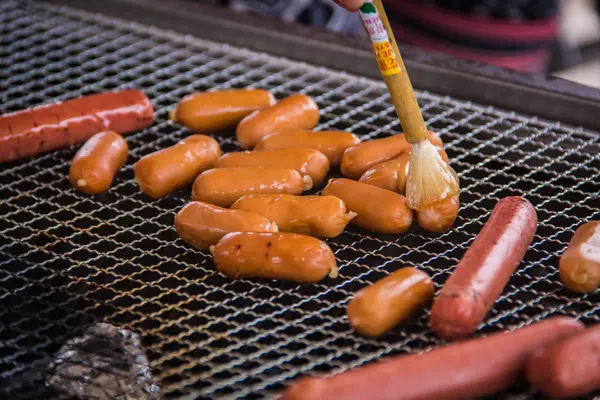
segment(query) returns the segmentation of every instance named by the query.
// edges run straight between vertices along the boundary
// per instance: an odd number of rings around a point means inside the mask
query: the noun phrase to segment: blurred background
[[[600,88],[600,0],[385,0],[385,6],[398,41],[436,52],[440,52],[459,58],[477,61],[527,72],[538,72],[560,76],[586,85]],[[210,3],[230,8],[238,12],[247,12],[273,15],[285,21],[296,22],[320,27],[354,36],[364,36],[359,16],[336,6],[333,0],[202,0]]]

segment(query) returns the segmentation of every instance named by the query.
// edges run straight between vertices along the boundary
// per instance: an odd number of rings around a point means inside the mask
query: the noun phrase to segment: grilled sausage
[[[225,235],[232,232],[277,232],[277,225],[266,218],[254,213],[240,210],[231,210],[201,202],[191,202],[182,208],[175,216],[175,228],[181,239],[200,250],[208,250],[210,246],[214,245]]]
[[[405,194],[406,181],[408,172],[410,156],[410,150],[401,154],[400,156],[388,161],[375,165],[364,172],[360,178],[359,181],[388,190],[395,191],[401,194]],[[440,147],[438,150],[444,161],[448,162],[448,157],[445,151]]]
[[[483,320],[502,292],[509,279],[519,265],[532,241],[537,228],[537,216],[534,208],[524,197],[505,197],[497,203],[484,227],[463,257],[433,303],[430,320],[431,329],[442,338],[449,340],[466,337],[472,334]]]
[[[349,303],[347,311],[349,322],[356,331],[365,336],[372,337],[381,336],[400,323],[409,318],[432,300],[434,292],[434,285],[427,273],[408,267],[399,270],[357,292]]]
[[[103,192],[109,189],[116,174],[121,167],[125,164],[128,154],[128,145],[121,135],[111,131],[105,131],[97,134],[91,137],[78,151],[72,161],[70,168],[70,181],[74,188],[82,192],[90,194],[94,194]]]
[[[202,201],[224,207],[229,207],[244,195],[251,194],[293,194],[297,195],[312,188],[312,180],[308,175],[303,176],[297,171],[292,169],[270,168],[219,168],[207,171],[201,174],[194,183],[192,198],[197,201]]]
[[[282,232],[291,232],[320,237],[332,238],[338,236],[343,231],[350,220],[355,217],[356,213],[347,211],[345,203],[339,198],[332,196],[297,196],[282,194],[278,195],[248,195],[239,199],[231,208],[249,211],[259,214],[276,223]]]
[[[554,341],[580,332],[583,328],[582,324],[570,318],[564,317],[553,317],[541,322],[510,332],[493,334],[486,337],[442,346],[424,354],[402,355],[354,369],[328,378],[304,378],[294,384],[281,396],[279,400],[312,400],[316,399],[339,400],[419,400],[430,399],[441,400],[472,399],[490,395],[508,388],[519,378],[529,356],[545,345]]]
[[[139,186],[141,191],[152,198],[160,198],[191,183],[202,172],[214,166],[221,153],[218,142],[209,136],[201,135],[192,135],[182,140],[173,146],[142,157],[134,166],[135,179]]]
[[[215,131],[234,129],[242,119],[253,112],[275,104],[275,99],[268,91],[259,89],[237,89],[195,93],[184,97],[170,114],[171,119],[198,133],[209,133]]]
[[[333,278],[337,277],[337,266],[334,254],[325,243],[317,239],[307,236],[290,233],[267,233],[240,232],[229,234],[222,238],[211,250],[214,263],[218,271],[232,279],[247,278],[255,277],[313,283],[320,281],[328,275]]]
[[[259,167],[282,168],[294,169],[303,175],[307,175],[311,177],[315,186],[320,184],[324,179],[329,170],[329,161],[327,157],[319,151],[308,148],[288,148],[284,149],[279,149],[255,151],[235,152],[225,154],[217,161],[216,168],[231,167]]]
[[[526,375],[530,384],[552,398],[574,398],[596,390],[600,389],[600,325],[586,329],[579,333],[547,346],[537,351],[530,359],[527,364]]]
[[[308,147],[320,151],[328,157],[331,167],[339,167],[344,151],[349,148],[360,143],[360,139],[355,135],[349,132],[341,131],[298,131],[282,133],[276,133],[266,136],[256,144],[256,149],[269,149],[299,147]]]
[[[149,99],[142,92],[135,90],[125,90],[123,91],[91,95],[0,116],[0,162],[11,161],[83,142],[95,134],[104,131],[114,131],[122,134],[141,129],[151,125],[154,120],[154,111]]]
[[[405,197],[397,193],[363,183],[341,178],[342,179],[331,179],[321,194],[335,196],[343,200],[350,211],[358,214],[350,223],[371,231],[384,234],[397,234],[405,232],[410,228],[413,220],[413,211],[407,206]]]
[[[426,206],[415,212],[418,225],[425,230],[432,232],[443,232],[451,228],[457,217],[459,209],[459,194],[439,201],[431,205]]]
[[[366,170],[375,165],[392,159],[400,155],[410,149],[411,145],[406,140],[404,134],[396,134],[389,137],[367,141],[361,143],[346,150],[343,155],[341,165],[341,171],[343,175],[351,179],[358,180]],[[429,139],[432,144],[441,147],[443,143],[437,134],[432,133],[434,132],[429,132]]]
[[[582,225],[578,228],[565,252],[561,256],[559,264],[560,279],[567,288],[575,292],[584,293],[591,293],[595,291],[600,284],[600,221],[593,221]]]
[[[318,106],[312,98],[306,95],[300,94],[294,94],[282,100],[274,105],[255,112],[244,118],[239,124],[236,130],[236,137],[241,147],[246,149],[253,148],[260,139],[267,135],[278,132],[288,132],[298,130],[315,128],[319,121],[319,111]]]

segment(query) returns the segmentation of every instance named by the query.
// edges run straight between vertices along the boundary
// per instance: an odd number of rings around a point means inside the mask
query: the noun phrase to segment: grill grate
[[[129,87],[144,89],[157,109],[157,124],[127,137],[131,149],[129,161],[108,193],[93,197],[74,192],[66,178],[74,149],[52,152],[30,160],[5,164],[0,169],[0,314],[0,390],[11,398],[47,398],[42,379],[53,354],[71,337],[81,334],[92,322],[103,321],[140,333],[152,368],[165,397],[234,398],[271,398],[298,374],[337,372],[384,356],[423,349],[442,343],[427,329],[425,313],[377,341],[354,335],[345,318],[345,304],[356,290],[403,266],[418,265],[434,277],[438,290],[483,225],[496,201],[507,195],[524,195],[536,206],[540,222],[534,244],[488,318],[482,332],[521,326],[557,313],[575,316],[587,323],[600,323],[600,295],[575,295],[562,288],[556,269],[558,258],[578,224],[600,216],[600,145],[597,133],[422,91],[417,94],[429,127],[440,133],[462,182],[461,211],[453,230],[438,236],[415,229],[399,237],[374,236],[354,227],[329,242],[341,265],[340,278],[309,285],[254,280],[230,281],[215,273],[209,257],[185,245],[175,234],[172,217],[190,198],[189,188],[156,202],[142,196],[133,181],[132,164],[142,156],[175,143],[190,132],[167,121],[167,111],[187,93],[218,88],[264,87],[280,98],[298,90],[315,97],[322,110],[321,129],[348,129],[366,138],[382,137],[400,129],[382,83],[216,43],[36,2],[9,0],[0,3],[0,112],[7,112],[90,93]],[[225,152],[238,149],[230,133],[217,136]],[[536,394],[514,390],[511,398],[534,399]]]

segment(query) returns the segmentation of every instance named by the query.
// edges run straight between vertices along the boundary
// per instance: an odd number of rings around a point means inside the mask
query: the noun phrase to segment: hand
[[[334,0],[337,4],[346,9],[350,11],[357,11],[361,7],[364,2],[363,0]]]

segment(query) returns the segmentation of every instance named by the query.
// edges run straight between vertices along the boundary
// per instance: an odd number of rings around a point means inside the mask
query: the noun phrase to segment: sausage
[[[443,232],[451,228],[457,217],[460,203],[458,194],[453,196],[436,202],[430,205],[423,207],[415,212],[418,225],[425,230],[438,233]]]
[[[311,177],[315,186],[320,184],[323,181],[329,170],[329,160],[324,154],[316,150],[308,148],[288,148],[284,149],[278,149],[254,151],[234,152],[225,154],[217,161],[216,168],[231,167],[259,167],[282,168],[294,169],[303,175],[307,175]]]
[[[194,181],[192,197],[197,201],[202,201],[224,207],[229,207],[244,195],[251,194],[293,194],[297,195],[312,188],[312,180],[308,175],[303,176],[297,171],[292,169],[270,168],[233,168],[214,169],[204,172]]]
[[[584,224],[578,228],[567,248],[560,258],[559,267],[560,278],[564,285],[570,290],[581,293],[591,293],[595,291],[600,284],[600,221],[592,221]]]
[[[434,285],[428,274],[410,267],[398,270],[373,284],[362,289],[356,293],[348,305],[347,312],[350,324],[356,331],[365,336],[372,337],[381,336],[400,323],[409,318],[432,300],[434,292]]]
[[[349,221],[356,216],[356,213],[347,211],[345,202],[334,196],[296,196],[284,194],[272,195],[248,195],[241,198],[233,204],[232,209],[251,211],[259,214],[276,223],[282,232],[291,232],[320,237],[331,238],[335,237],[342,233]]]
[[[254,213],[240,210],[233,210],[227,209],[201,202],[191,202],[182,208],[176,215],[174,220],[176,230],[182,240],[192,245],[199,250],[208,250],[210,246],[214,245],[225,235],[232,232],[278,232],[277,225],[266,218]]]
[[[243,149],[253,148],[260,139],[267,135],[278,132],[288,132],[298,130],[315,128],[319,121],[319,111],[318,106],[312,98],[303,94],[294,94],[280,101],[274,105],[252,113],[243,119],[236,128],[236,138]]]
[[[287,280],[302,283],[314,283],[320,281],[328,275],[333,278],[337,277],[337,266],[335,257],[328,245],[317,239],[307,236],[290,233],[270,233],[239,232],[226,235],[211,249],[214,263],[218,271],[231,279],[250,278],[256,277],[272,279]]]
[[[192,135],[170,147],[142,157],[134,166],[135,179],[139,186],[141,191],[152,198],[160,198],[191,183],[202,172],[214,166],[221,153],[220,147],[217,141],[211,137],[204,135]]]
[[[346,150],[343,155],[341,163],[341,171],[344,176],[357,181],[366,170],[375,165],[392,159],[400,155],[412,147],[406,140],[404,134],[396,134],[389,137],[367,141],[361,143]],[[429,131],[429,141],[436,146],[441,147],[443,143],[437,134]]]
[[[95,134],[104,131],[113,131],[123,134],[144,128],[152,124],[154,120],[154,111],[150,101],[143,92],[135,90],[123,90],[125,91],[96,94],[42,106],[0,116],[0,162],[10,161],[73,145],[85,141]]]
[[[397,193],[367,184],[346,179],[331,179],[326,187],[322,192],[322,195],[333,195],[343,200],[350,211],[357,213],[356,217],[352,219],[350,223],[371,231],[384,234],[397,234],[405,232],[409,229],[413,221],[413,212],[407,205],[405,197]]]
[[[423,354],[412,354],[396,356],[384,361],[375,362],[328,378],[303,378],[289,388],[279,399],[284,400],[312,400],[316,399],[339,400],[435,400],[443,400],[472,399],[490,395],[508,388],[519,378],[529,356],[541,347],[558,339],[570,336],[583,330],[583,325],[576,320],[566,317],[554,317],[511,332],[499,332],[490,336],[442,346]]]
[[[529,360],[526,367],[526,377],[530,384],[552,398],[574,398],[596,390],[600,389],[600,325],[596,325],[577,334],[551,344],[538,350]]]
[[[208,133],[225,130],[234,129],[242,119],[253,112],[275,104],[275,99],[271,93],[265,90],[257,89],[237,89],[195,93],[184,97],[170,114],[171,121],[178,122],[197,133]]]
[[[360,143],[360,139],[355,135],[349,132],[341,131],[298,131],[282,133],[276,133],[266,136],[258,142],[255,149],[269,149],[299,147],[308,147],[320,151],[328,157],[331,167],[339,167],[344,152],[347,149]]]
[[[377,164],[365,171],[360,178],[359,181],[385,189],[395,191],[401,194],[405,194],[406,181],[409,167],[409,163],[411,150],[403,152],[400,156],[385,162]],[[439,147],[438,151],[444,161],[448,162],[448,157],[443,148]]]
[[[497,203],[485,225],[463,257],[433,303],[430,319],[430,327],[440,337],[449,340],[467,337],[475,331],[502,292],[510,277],[519,265],[532,241],[537,228],[537,216],[534,207],[524,197],[505,197]]]
[[[109,189],[115,176],[118,171],[126,162],[128,155],[128,145],[120,134],[110,131],[105,131],[92,136],[79,150],[73,158],[70,168],[70,181],[74,188],[82,192],[90,194],[94,194],[103,192]]]

